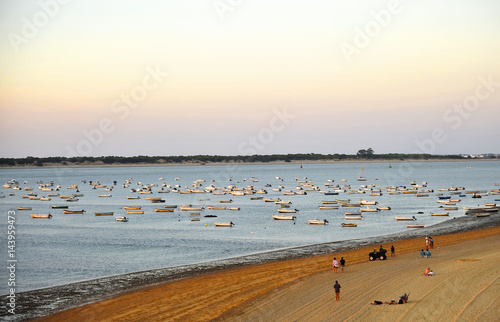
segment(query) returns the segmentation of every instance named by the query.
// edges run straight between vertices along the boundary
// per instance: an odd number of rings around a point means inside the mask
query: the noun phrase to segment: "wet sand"
[[[190,277],[177,276],[169,281],[151,286],[139,286],[126,289],[120,294],[107,299],[43,317],[39,321],[51,321],[182,320],[204,321],[213,319],[238,321],[273,320],[325,320],[368,319],[390,321],[404,319],[426,319],[431,313],[433,319],[456,320],[468,320],[473,319],[492,320],[499,311],[499,265],[500,253],[497,249],[500,239],[499,215],[494,215],[485,226],[486,221],[470,217],[429,230],[416,230],[411,233],[366,240],[353,246],[337,247],[340,251],[328,252],[323,255],[305,257],[305,253],[294,259],[264,262],[262,264],[248,265],[235,264],[196,273]],[[369,262],[367,253],[382,244],[387,248],[394,244],[397,256],[384,261]],[[427,232],[433,236],[436,247],[431,258],[420,258],[419,251],[425,244],[423,237]],[[393,306],[389,305],[373,306],[369,302],[375,300],[390,301],[406,292],[411,292],[409,304]],[[347,260],[346,272],[334,274],[331,269],[331,262],[334,256],[338,258],[342,256]],[[336,278],[342,286],[341,301],[336,304],[332,287]],[[430,277],[421,276],[426,267],[431,267],[437,275]],[[115,293],[100,294],[101,300]],[[449,235],[445,233],[469,230]],[[417,238],[403,239],[413,235]]]

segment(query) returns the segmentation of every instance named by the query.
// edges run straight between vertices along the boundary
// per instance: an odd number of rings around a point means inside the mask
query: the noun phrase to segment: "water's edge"
[[[21,321],[49,315],[57,312],[111,298],[123,293],[157,285],[175,280],[204,274],[215,271],[249,265],[335,253],[375,245],[386,244],[393,241],[422,237],[426,235],[434,236],[488,228],[500,225],[500,216],[496,214],[485,218],[477,218],[473,216],[458,217],[423,229],[415,229],[388,235],[311,245],[280,250],[190,265],[144,271],[102,278],[35,290],[20,293],[16,295],[16,314],[12,315],[5,309],[0,315],[10,321]],[[3,296],[4,308],[7,308],[7,296]]]

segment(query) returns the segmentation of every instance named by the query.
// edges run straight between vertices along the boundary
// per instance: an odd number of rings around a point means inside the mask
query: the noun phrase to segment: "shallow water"
[[[4,230],[7,230],[7,211],[15,210],[16,248],[17,269],[16,280],[19,292],[90,279],[158,268],[192,264],[298,246],[362,238],[406,231],[406,222],[396,222],[393,216],[416,216],[418,222],[429,226],[453,217],[465,216],[463,207],[471,207],[494,201],[497,196],[488,195],[479,200],[460,196],[459,210],[450,212],[450,217],[430,217],[430,212],[442,212],[436,196],[431,193],[429,197],[418,198],[413,195],[390,195],[385,192],[380,196],[341,193],[337,196],[326,196],[316,191],[307,191],[307,195],[286,196],[271,190],[281,184],[288,190],[296,191],[297,179],[311,181],[323,190],[334,191],[324,185],[329,179],[340,185],[350,184],[352,189],[358,189],[362,185],[374,184],[378,189],[389,186],[410,186],[411,181],[428,182],[427,188],[436,190],[453,186],[465,187],[466,191],[498,189],[494,183],[500,183],[500,161],[478,162],[429,162],[395,163],[389,169],[389,163],[304,164],[302,169],[297,164],[271,165],[135,167],[8,169],[0,169],[0,181],[5,182],[14,178],[24,187],[29,186],[40,195],[45,195],[38,188],[38,181],[53,182],[62,186],[60,194],[71,194],[76,191],[65,187],[77,183],[83,196],[74,204],[53,196],[51,201],[28,200],[22,198],[27,192],[0,188],[6,197],[0,200],[0,210],[4,215]],[[256,189],[266,188],[268,195],[252,195],[293,201],[291,207],[298,209],[296,221],[274,221],[271,216],[277,213],[278,205],[260,200],[250,200],[250,196],[166,193],[141,196],[141,200],[127,200],[126,196],[138,195],[128,190],[148,183],[178,185],[182,188],[190,187],[196,179],[203,179],[201,190],[213,183],[217,188],[232,185],[243,188],[250,184]],[[390,206],[391,210],[365,214],[356,228],[341,228],[345,211],[358,211],[359,208],[340,208],[336,210],[318,210],[321,201],[348,198],[356,202],[361,199],[378,201],[379,206]],[[157,213],[153,210],[166,204],[221,205],[218,201],[232,199],[231,207],[241,207],[240,211],[218,210],[203,210],[199,222],[190,222],[190,212]],[[112,216],[95,216],[94,212],[112,211],[117,215],[125,215],[124,205],[139,205],[146,212],[142,215],[127,215],[131,221],[124,223],[116,222]],[[86,213],[65,215],[61,209],[50,209],[50,204],[67,205],[74,210],[86,209]],[[93,180],[110,187],[117,181],[113,190],[108,193],[83,182]],[[331,223],[325,226],[310,226],[306,221],[315,218],[326,219]],[[31,219],[32,213],[52,213],[53,219]],[[154,204],[144,199],[151,196],[166,199],[165,204]],[[231,228],[214,227],[213,222],[234,222],[235,226]],[[17,206],[32,206],[34,211],[18,211]],[[134,178],[129,188],[121,187],[127,178]],[[7,235],[3,233],[1,243],[7,252]],[[7,294],[7,284],[0,286],[0,294]],[[111,198],[99,198],[98,194],[112,194]],[[216,214],[218,218],[204,218],[205,214]],[[364,182],[355,180],[361,175],[368,179]],[[249,181],[251,177],[257,178],[259,182]],[[209,198],[208,202],[199,200],[199,198]]]

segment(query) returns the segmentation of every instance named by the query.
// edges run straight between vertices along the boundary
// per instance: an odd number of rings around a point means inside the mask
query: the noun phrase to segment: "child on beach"
[[[424,250],[422,249],[421,248],[420,257],[423,258],[424,258],[426,254]]]
[[[344,272],[345,264],[345,260],[342,256],[340,262],[341,267],[341,271],[342,273]]]
[[[431,257],[431,253],[428,249],[426,252],[426,257],[430,258]]]
[[[335,257],[332,264],[333,264],[333,269],[334,273],[336,273],[338,268],[339,263],[338,262]]]
[[[423,275],[426,276],[433,276],[434,274],[432,270],[428,267]]]

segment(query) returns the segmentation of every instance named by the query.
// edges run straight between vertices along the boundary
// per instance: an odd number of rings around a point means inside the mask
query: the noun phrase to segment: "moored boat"
[[[294,215],[274,215],[272,216],[274,220],[295,220],[296,218],[296,216]]]
[[[394,218],[398,221],[411,221],[418,220],[414,217],[416,216],[409,217],[405,217],[397,216]]]
[[[309,219],[308,224],[313,225],[325,225],[329,223],[326,219],[322,220],[316,219],[312,220],[310,220]]]
[[[86,211],[82,209],[83,210],[63,210],[63,213],[66,214],[82,214]]]
[[[50,214],[36,214],[32,213],[31,216],[33,218],[44,218],[49,219],[53,216]]]
[[[407,223],[406,228],[424,228],[424,224],[408,224]]]
[[[127,211],[127,214],[144,214],[144,211],[140,210],[142,211],[133,210],[131,211]]]
[[[18,206],[17,209],[20,210],[32,210],[32,207],[22,207]]]
[[[174,212],[174,209],[172,208],[155,208],[155,212]]]
[[[119,222],[128,222],[128,218],[124,216],[118,216],[114,218],[116,219],[115,220]]]
[[[357,224],[349,223],[342,223],[341,226],[344,227],[357,227]]]
[[[207,206],[207,209],[214,210],[224,210],[227,208],[224,206]]]
[[[230,227],[234,226],[234,223],[232,222],[225,222],[221,223],[214,223],[214,226],[217,227]]]
[[[279,208],[278,211],[280,213],[295,213],[299,210],[295,209],[281,208]]]
[[[94,214],[97,216],[103,216],[110,215],[114,215],[114,212],[95,212]]]
[[[124,206],[123,209],[128,210],[140,210],[141,208],[141,206]]]
[[[434,216],[449,216],[449,213],[445,212],[447,213],[432,213],[429,215]]]

